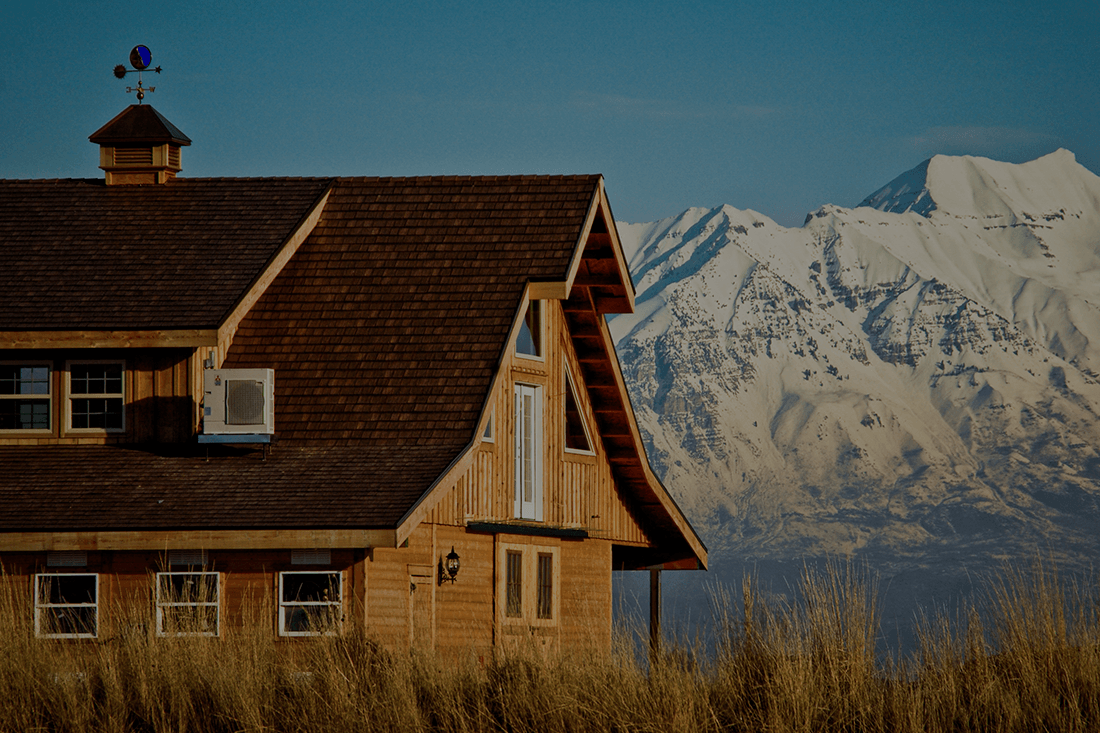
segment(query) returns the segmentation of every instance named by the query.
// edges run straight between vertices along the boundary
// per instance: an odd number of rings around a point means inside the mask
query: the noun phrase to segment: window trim
[[[513,518],[543,522],[545,468],[544,389],[541,385],[517,382],[513,386],[513,409],[514,421],[512,433],[513,437]],[[532,480],[531,500],[525,502],[523,488],[528,472],[524,447],[528,431],[523,428],[528,423],[531,427],[530,475]],[[531,396],[532,414],[529,421],[525,420],[524,399]]]
[[[500,542],[498,546],[497,562],[498,566],[497,595],[499,602],[498,617],[501,623],[508,626],[545,627],[556,627],[560,625],[562,591],[560,546]],[[509,553],[519,553],[521,557],[521,613],[517,616],[508,615],[508,594],[507,559]],[[549,555],[551,559],[551,617],[539,618],[539,585],[538,564],[540,555]]]
[[[591,456],[596,455],[592,433],[589,427],[588,420],[585,414],[577,392],[570,368],[567,364],[564,368],[565,393],[563,395],[563,425],[565,433],[562,442],[564,452],[569,454]],[[584,434],[589,449],[568,448],[568,429],[567,406],[570,395],[572,396]]]
[[[279,637],[303,637],[334,636],[342,633],[344,620],[344,573],[340,570],[287,570],[277,572],[278,613],[277,617],[278,633]],[[290,575],[336,575],[339,598],[335,601],[322,602],[312,601],[284,601],[283,592],[284,577]],[[337,608],[339,621],[337,629],[325,631],[291,631],[286,628],[287,617],[285,612],[288,608],[302,606],[328,606]]]
[[[194,570],[187,571],[166,571],[154,573],[154,596],[156,623],[156,636],[161,637],[220,637],[222,623],[221,608],[221,575],[218,571]],[[161,578],[167,576],[185,576],[183,575],[202,576],[215,576],[214,584],[215,596],[213,601],[166,601],[161,599]],[[198,631],[187,631],[165,632],[164,627],[164,610],[166,608],[212,607],[216,608],[215,623],[215,628],[213,632]]]
[[[35,573],[33,577],[34,633],[36,638],[53,639],[98,639],[99,623],[100,586],[98,573],[70,573],[46,572],[44,573]],[[95,599],[93,603],[42,603],[40,592],[42,578],[52,578],[54,577],[93,577],[95,584]],[[94,628],[92,633],[79,633],[75,634],[59,633],[45,633],[42,629],[43,616],[51,609],[62,608],[94,608]]]
[[[545,362],[547,349],[546,336],[546,310],[545,301],[537,299],[528,299],[519,328],[516,334],[516,339],[513,350],[516,357],[532,361]],[[537,335],[532,329],[532,334],[535,341],[536,354],[523,353],[519,349],[519,337],[527,318],[533,308],[535,312]]]
[[[491,410],[487,419],[485,428],[482,432],[481,441],[483,443],[495,443],[495,410]]]
[[[116,435],[125,433],[127,429],[127,391],[129,384],[128,374],[125,359],[73,359],[65,362],[64,379],[64,426],[66,434],[95,435]],[[72,366],[88,364],[118,364],[121,369],[121,391],[117,393],[108,393],[101,395],[91,395],[91,398],[116,399],[121,399],[121,416],[122,426],[118,428],[78,428],[72,426],[72,400],[89,397],[83,393],[75,396],[72,390]]]
[[[56,418],[55,411],[55,375],[56,371],[51,360],[29,359],[27,360],[6,360],[0,361],[0,366],[29,367],[27,368],[43,367],[47,369],[47,380],[48,392],[46,396],[38,395],[0,394],[0,400],[11,400],[24,399],[46,401],[48,408],[49,428],[0,428],[0,435],[7,436],[41,436],[54,434]]]

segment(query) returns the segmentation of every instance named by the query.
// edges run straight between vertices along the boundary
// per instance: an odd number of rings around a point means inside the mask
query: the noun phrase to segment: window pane
[[[541,356],[541,316],[540,301],[531,301],[518,335],[516,349],[517,353],[535,356]]]
[[[514,551],[506,551],[506,615],[510,617],[522,617],[522,553]]]
[[[340,602],[339,573],[283,573],[282,578],[282,602],[331,603]]]
[[[72,394],[120,394],[122,390],[122,364],[75,364],[70,366],[70,387]]]
[[[0,365],[0,395],[49,395],[49,366],[39,366]]]
[[[552,619],[553,581],[553,558],[551,554],[538,553],[538,607],[537,616],[541,619]]]
[[[44,635],[95,635],[97,610],[95,606],[81,606],[79,607],[56,607],[40,609],[40,621],[39,634]]]
[[[334,603],[329,605],[295,606],[284,606],[284,631],[302,633],[321,633],[337,631],[340,629],[340,607]]]
[[[48,399],[41,400],[29,399],[5,399],[0,401],[0,430],[34,430],[50,428],[50,403]]]
[[[158,601],[162,603],[192,603],[217,602],[218,596],[218,577],[216,573],[163,573],[158,575]]]
[[[566,423],[566,447],[575,450],[589,451],[590,447],[582,416],[578,407],[571,380],[567,374],[566,381],[565,399]]]
[[[96,604],[96,586],[97,576],[89,574],[75,574],[73,575],[45,575],[38,577],[39,604]]]
[[[218,607],[214,605],[187,605],[183,606],[166,606],[158,609],[159,633],[169,635],[183,635],[187,634],[218,635]]]
[[[76,429],[87,428],[112,429],[123,429],[123,404],[121,398],[94,399],[80,398],[71,400],[71,413],[72,427]]]

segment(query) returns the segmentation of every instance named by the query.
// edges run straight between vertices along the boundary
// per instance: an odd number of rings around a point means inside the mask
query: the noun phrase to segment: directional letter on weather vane
[[[151,64],[151,52],[145,45],[138,45],[132,49],[129,59],[132,69],[127,69],[122,63],[114,68],[114,75],[121,80],[127,73],[136,72],[140,75],[137,87],[126,87],[126,93],[135,92],[140,105],[146,91],[155,92],[155,87],[143,88],[141,74]],[[161,67],[157,66],[152,70],[157,74],[161,73]]]

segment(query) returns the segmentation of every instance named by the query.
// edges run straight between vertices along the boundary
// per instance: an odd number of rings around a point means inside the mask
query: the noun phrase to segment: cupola
[[[136,104],[128,107],[89,137],[90,142],[100,145],[100,168],[105,171],[107,185],[130,184],[152,184],[163,183],[172,178],[181,170],[180,161],[181,147],[190,145],[192,141],[151,106]]]

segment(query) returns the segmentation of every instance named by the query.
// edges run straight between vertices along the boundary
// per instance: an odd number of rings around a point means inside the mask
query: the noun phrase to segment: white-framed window
[[[542,387],[517,383],[514,387],[515,413],[514,437],[515,441],[515,455],[514,514],[515,518],[543,521],[543,402]]]
[[[93,573],[41,573],[34,576],[34,614],[35,636],[42,638],[96,638],[98,634],[98,575]]]
[[[501,618],[505,624],[517,624],[531,626],[552,626],[557,624],[560,612],[560,556],[558,547],[501,543],[498,557],[499,579],[498,598],[502,599]]]
[[[313,636],[339,633],[343,623],[342,600],[342,573],[338,571],[315,572],[307,571],[284,571],[279,573],[279,635],[284,636]]]
[[[485,428],[482,435],[482,442],[491,443],[495,442],[494,431],[494,423],[495,413],[491,412],[486,422]]]
[[[156,628],[157,636],[218,636],[220,632],[220,574],[212,571],[183,572],[158,572],[155,577]]]
[[[50,432],[52,428],[52,387],[51,368],[47,363],[29,362],[0,362],[0,431],[23,431]]]
[[[66,363],[68,402],[67,406],[68,428],[75,431],[120,432],[125,429],[124,393],[125,381],[125,363],[120,361],[82,361]]]
[[[531,300],[528,305],[516,342],[516,354],[527,358],[542,359],[544,355],[544,328],[543,309],[541,301]]]
[[[580,410],[580,404],[569,369],[567,367],[564,372],[565,376],[564,404],[565,410],[565,448],[566,452],[589,454],[593,453],[592,443],[586,419]]]

